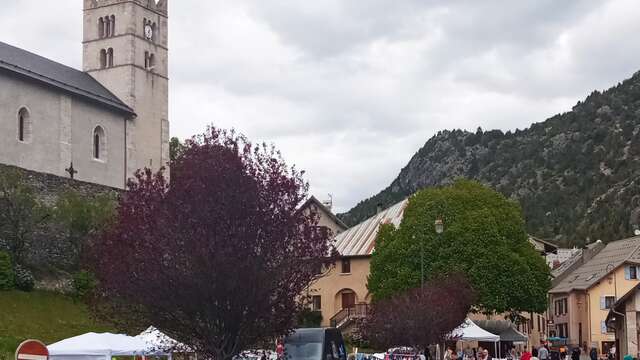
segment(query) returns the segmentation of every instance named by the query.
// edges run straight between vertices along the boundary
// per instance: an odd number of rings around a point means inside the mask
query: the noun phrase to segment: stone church
[[[147,167],[155,171],[169,161],[168,83],[168,23],[167,0],[84,0],[83,33],[83,70],[77,70],[0,41],[0,164],[16,166],[24,169],[121,189],[137,169]]]

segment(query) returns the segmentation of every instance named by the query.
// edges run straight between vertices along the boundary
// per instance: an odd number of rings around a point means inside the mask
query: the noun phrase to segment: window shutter
[[[602,310],[606,309],[606,301],[604,296],[601,296],[600,299],[600,309]]]
[[[625,280],[629,280],[631,279],[630,274],[630,266],[625,266]]]

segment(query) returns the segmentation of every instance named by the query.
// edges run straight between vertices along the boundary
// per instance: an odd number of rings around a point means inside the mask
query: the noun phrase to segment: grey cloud
[[[433,134],[442,128],[522,128],[569,108],[595,88],[603,89],[629,76],[639,68],[640,44],[633,40],[640,29],[640,10],[634,0],[587,1],[525,0],[447,0],[326,0],[311,2],[288,0],[170,0],[170,25],[171,127],[173,134],[184,138],[203,131],[207,124],[238,129],[257,141],[275,142],[288,161],[306,170],[313,190],[321,199],[332,192],[338,210],[345,210],[388,185],[417,149]],[[82,14],[78,0],[56,0],[56,6],[43,6],[42,0],[4,0],[0,21],[0,39],[77,68],[81,66]]]

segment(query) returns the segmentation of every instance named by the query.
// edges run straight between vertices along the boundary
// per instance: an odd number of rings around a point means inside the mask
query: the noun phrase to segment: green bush
[[[305,328],[309,328],[320,327],[323,318],[321,312],[312,310],[308,308],[304,308],[298,315],[298,327]]]
[[[94,275],[87,271],[80,271],[75,273],[73,277],[73,298],[77,300],[85,300],[93,291],[97,284],[97,282]]]
[[[30,270],[20,265],[16,265],[14,269],[15,279],[15,285],[17,289],[28,292],[33,290],[35,285],[35,278]]]
[[[8,253],[0,251],[0,290],[10,290],[14,288],[15,284],[15,278],[10,255]]]

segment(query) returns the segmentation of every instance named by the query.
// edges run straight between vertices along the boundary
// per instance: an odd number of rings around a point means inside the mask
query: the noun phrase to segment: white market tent
[[[145,330],[135,337],[142,340],[149,345],[149,350],[151,351],[167,353],[176,352],[193,352],[189,347],[173,339],[162,332],[153,326],[150,326]]]
[[[468,318],[467,318],[464,323],[455,329],[451,333],[450,338],[455,339],[459,341],[471,341],[494,342],[494,349],[496,356],[499,356],[498,351],[498,343],[500,340],[500,336],[489,332],[481,328]]]
[[[491,333],[483,329],[467,318],[464,323],[454,330],[452,332],[450,336],[452,339],[456,339],[462,341],[475,341],[492,342],[496,343],[500,341],[500,336]]]
[[[111,360],[111,356],[160,355],[166,355],[171,359],[171,354],[158,350],[151,344],[139,337],[133,337],[121,334],[103,333],[87,333],[82,335],[63,340],[55,343],[48,346],[51,360]]]

